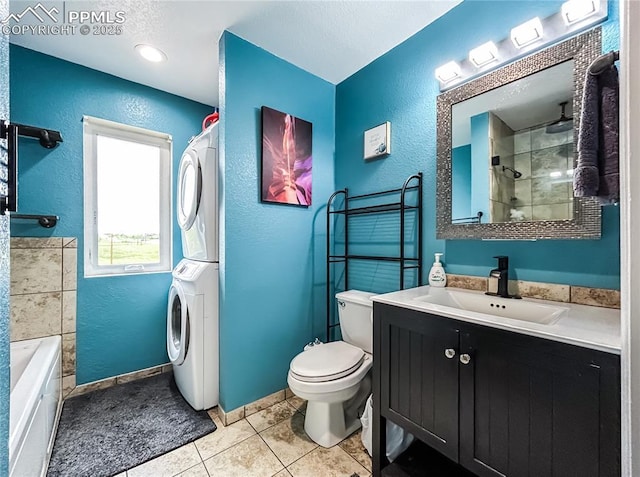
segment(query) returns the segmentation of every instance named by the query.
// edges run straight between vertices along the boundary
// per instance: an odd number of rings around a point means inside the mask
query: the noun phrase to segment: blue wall
[[[452,218],[462,218],[471,216],[471,184],[472,180],[471,165],[471,144],[452,148]]]
[[[490,217],[489,208],[489,186],[490,182],[489,173],[489,164],[488,157],[490,152],[489,137],[489,113],[485,112],[474,116],[470,118],[471,126],[471,212],[469,216],[482,212],[484,217]]]
[[[7,216],[0,216],[0,476],[8,475],[8,448],[10,377],[9,370],[10,364],[9,341],[9,221]],[[0,33],[0,84],[3,85],[0,94],[0,119],[9,119],[9,37]],[[0,18],[6,18],[9,12],[8,0],[0,0]],[[0,162],[6,165],[7,157],[6,151],[3,146],[0,150]],[[6,194],[6,185],[0,181],[0,193]],[[6,177],[3,166],[2,177]],[[7,142],[3,141],[1,145],[5,146]]]
[[[167,133],[173,135],[174,178],[177,173],[178,162],[189,138],[200,131],[202,118],[212,111],[210,107],[30,50],[11,45],[11,97],[12,119],[17,122],[60,130],[65,141],[51,152],[41,148],[36,141],[25,139],[20,142],[19,208],[22,213],[49,213],[61,216],[58,225],[51,230],[32,225],[12,224],[12,234],[18,236],[73,236],[78,238],[77,380],[79,384],[168,362],[165,343],[166,302],[171,278],[170,273],[83,279],[83,179],[82,116],[88,115]],[[174,223],[174,264],[181,258],[179,227]]]
[[[434,75],[435,68],[449,61],[464,58],[470,49],[489,40],[496,42],[508,36],[511,28],[537,15],[544,17],[560,10],[561,1],[465,1],[412,37],[373,62],[337,86],[336,117],[336,188],[348,186],[355,194],[400,186],[406,177],[417,171],[424,171],[424,235],[427,266],[432,253],[443,251],[447,272],[485,276],[494,265],[494,254],[510,255],[513,271],[518,279],[610,288],[619,288],[619,210],[616,206],[603,208],[602,240],[548,240],[535,242],[458,240],[439,241],[435,239],[436,167],[436,100],[440,87]],[[392,121],[393,153],[384,160],[365,162],[361,159],[363,131],[384,121]],[[609,1],[609,19],[603,26],[603,50],[617,49],[619,35],[618,2]]]
[[[221,297],[220,313],[221,405],[227,411],[284,388],[290,361],[315,334],[320,335],[325,317],[324,292],[325,276],[325,234],[324,203],[334,190],[335,86],[312,75],[225,31],[220,41],[221,166],[223,170],[221,230]],[[261,142],[260,108],[265,105],[311,122],[313,127],[313,204],[310,208],[261,203],[259,195]]]

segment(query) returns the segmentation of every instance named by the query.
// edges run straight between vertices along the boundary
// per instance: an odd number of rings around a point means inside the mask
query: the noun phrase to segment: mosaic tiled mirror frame
[[[599,27],[533,54],[439,95],[437,99],[437,203],[436,234],[438,239],[502,239],[521,240],[544,239],[592,239],[601,237],[601,207],[596,198],[574,198],[574,214],[571,220],[511,222],[478,224],[452,224],[452,170],[451,166],[452,122],[452,108],[455,104],[566,61],[574,60],[573,80],[574,84],[573,117],[575,122],[579,121],[582,99],[584,77],[590,63],[601,54],[601,29]],[[579,127],[574,129],[574,144],[576,143]]]

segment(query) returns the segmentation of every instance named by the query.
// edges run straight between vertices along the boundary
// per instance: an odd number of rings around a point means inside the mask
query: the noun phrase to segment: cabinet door
[[[458,332],[453,321],[405,309],[376,304],[374,310],[376,333],[377,338],[374,351],[374,360],[380,360],[381,382],[380,393],[381,415],[403,427],[420,439],[453,460],[458,459]]]
[[[572,346],[500,331],[465,327],[460,336],[460,351],[472,357],[468,364],[460,364],[460,463],[479,476],[537,477],[552,476],[601,477],[620,476],[620,410],[619,361],[616,356]]]

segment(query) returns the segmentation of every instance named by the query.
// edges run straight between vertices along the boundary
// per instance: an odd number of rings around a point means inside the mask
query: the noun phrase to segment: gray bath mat
[[[181,395],[174,382],[172,372],[158,375],[71,398],[65,401],[47,475],[53,477],[87,477],[112,476],[190,442],[215,430],[216,426],[205,411],[195,412]]]

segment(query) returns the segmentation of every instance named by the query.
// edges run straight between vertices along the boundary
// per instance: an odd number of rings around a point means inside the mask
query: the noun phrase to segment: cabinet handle
[[[454,349],[450,348],[448,349],[446,349],[444,353],[446,357],[446,358],[450,359],[454,358],[454,357],[456,353]]]
[[[468,354],[461,354],[459,359],[462,364],[467,365],[471,360],[471,356]]]

